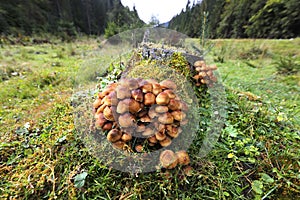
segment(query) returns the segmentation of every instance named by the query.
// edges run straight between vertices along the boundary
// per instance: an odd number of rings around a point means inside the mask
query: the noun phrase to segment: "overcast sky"
[[[134,4],[140,18],[146,23],[147,23],[151,20],[151,16],[153,15],[157,18],[158,18],[160,23],[168,22],[168,21],[172,19],[172,17],[181,12],[182,9],[184,9],[188,1],[189,0],[121,0],[121,1],[124,6],[127,6],[132,10]],[[193,0],[191,0],[191,3],[193,3]]]

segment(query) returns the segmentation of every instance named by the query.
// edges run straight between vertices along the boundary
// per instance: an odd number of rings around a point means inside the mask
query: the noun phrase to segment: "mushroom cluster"
[[[203,60],[199,60],[194,63],[195,71],[196,69],[197,73],[193,78],[196,82],[196,86],[201,86],[199,85],[205,84],[210,87],[213,86],[214,83],[217,82],[217,78],[214,76],[213,71],[217,69],[218,68],[214,65],[208,66]]]
[[[184,166],[189,164],[190,163],[190,159],[188,154],[186,151],[182,150],[178,151],[175,153],[171,150],[164,150],[160,155],[160,162],[161,166],[167,169],[171,169],[175,168],[178,165],[182,165]]]
[[[158,82],[153,79],[146,80],[138,78],[130,78],[128,79],[122,79],[117,83],[113,83],[107,86],[103,91],[98,94],[98,98],[94,101],[93,105],[95,113],[95,125],[107,133],[107,140],[112,143],[115,148],[123,150],[130,148],[132,150],[138,152],[142,152],[145,146],[152,147],[167,147],[172,143],[172,139],[177,138],[182,131],[182,126],[186,125],[188,121],[186,114],[188,110],[187,104],[183,101],[176,94],[177,85],[172,80],[165,80]],[[132,139],[136,139],[134,143]]]

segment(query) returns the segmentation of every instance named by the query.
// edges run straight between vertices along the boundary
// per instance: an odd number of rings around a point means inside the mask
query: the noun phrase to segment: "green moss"
[[[183,75],[188,78],[190,78],[191,74],[189,66],[189,64],[184,56],[180,53],[174,53],[171,58],[169,62],[168,61],[168,66],[172,68]]]

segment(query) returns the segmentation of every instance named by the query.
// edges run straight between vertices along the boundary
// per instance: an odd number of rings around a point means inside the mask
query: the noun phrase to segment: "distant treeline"
[[[203,36],[211,38],[287,38],[300,37],[300,0],[203,0],[189,8],[190,2],[187,3],[186,9],[170,21],[169,28],[173,29],[186,34],[192,37],[198,37]]]
[[[0,34],[17,34],[30,35],[38,33],[44,33],[61,34],[69,36],[73,36],[78,33],[93,34],[104,34],[108,37],[122,31],[143,26],[145,24],[139,18],[136,10],[130,11],[128,7],[124,7],[119,0],[0,0]]]

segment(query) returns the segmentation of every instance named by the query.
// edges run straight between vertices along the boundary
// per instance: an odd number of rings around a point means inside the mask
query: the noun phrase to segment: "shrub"
[[[282,55],[278,60],[273,63],[275,65],[278,74],[294,74],[299,72],[300,70],[300,63],[297,61],[295,56],[290,56],[292,55],[284,57]]]
[[[268,50],[267,48],[253,47],[251,49],[244,51],[239,54],[239,59],[246,60],[252,60],[257,59],[263,57],[264,57],[268,54]]]

